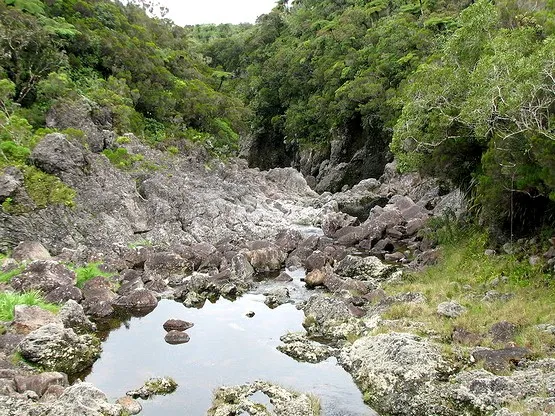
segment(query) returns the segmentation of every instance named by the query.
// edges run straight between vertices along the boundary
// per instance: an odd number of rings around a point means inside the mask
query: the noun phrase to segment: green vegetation
[[[11,279],[15,276],[16,276],[22,272],[24,268],[23,266],[19,266],[9,271],[4,272],[0,272],[0,283],[9,283]]]
[[[552,275],[545,271],[545,264],[530,265],[527,255],[509,254],[488,255],[484,254],[488,236],[482,231],[471,228],[456,233],[450,242],[445,242],[442,248],[442,258],[437,265],[429,267],[423,271],[409,275],[404,284],[386,287],[388,294],[411,292],[419,292],[425,294],[426,303],[406,303],[394,305],[382,316],[386,319],[400,320],[399,324],[402,328],[404,319],[425,323],[423,332],[436,334],[444,343],[451,343],[451,337],[455,328],[463,329],[477,335],[476,343],[483,346],[495,346],[488,332],[493,323],[508,320],[517,327],[516,344],[530,348],[538,357],[548,354],[555,346],[555,336],[537,329],[536,325],[555,322],[555,313],[550,305],[555,294],[555,282]],[[467,312],[456,318],[452,319],[440,316],[436,311],[438,304],[451,300],[455,301],[467,308]],[[493,289],[501,294],[510,293],[507,299],[483,301],[484,293]]]
[[[76,268],[73,269],[76,274],[76,287],[82,288],[87,281],[96,277],[102,277],[107,278],[113,276],[113,273],[106,272],[102,271],[99,267],[100,263],[90,263],[85,266]]]
[[[59,306],[52,304],[46,303],[37,291],[20,294],[16,294],[7,292],[0,293],[0,321],[9,321],[13,319],[15,306],[20,305],[38,306],[53,313],[57,313],[59,310]]]
[[[298,0],[294,2],[280,1],[269,14],[261,16],[254,26],[210,26],[190,28],[190,34],[198,39],[197,47],[222,74],[234,74],[230,77],[222,76],[221,91],[231,92],[242,98],[251,110],[251,135],[269,149],[281,149],[282,158],[268,162],[289,165],[298,149],[330,149],[333,139],[347,136],[353,143],[353,152],[365,145],[380,151],[390,146],[402,170],[417,170],[440,177],[463,189],[471,197],[475,212],[490,229],[492,239],[501,242],[512,236],[531,235],[540,227],[555,225],[555,123],[553,108],[555,104],[555,2],[467,0],[429,1],[401,0],[343,1],[321,0]]]

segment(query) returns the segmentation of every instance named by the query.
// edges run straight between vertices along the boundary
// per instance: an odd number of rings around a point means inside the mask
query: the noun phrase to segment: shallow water
[[[127,391],[140,387],[147,378],[157,376],[172,376],[180,385],[175,393],[141,402],[144,416],[165,415],[177,415],[198,416],[205,415],[211,404],[213,389],[223,385],[234,385],[261,380],[273,382],[298,391],[313,393],[320,398],[324,416],[357,416],[376,415],[363,402],[361,394],[355,385],[350,375],[337,365],[334,358],[318,364],[300,363],[276,350],[276,346],[280,344],[279,337],[287,332],[302,331],[303,312],[298,310],[290,303],[271,310],[264,303],[264,296],[260,294],[248,294],[233,302],[222,299],[213,304],[208,303],[201,309],[187,308],[177,302],[163,300],[153,312],[143,318],[133,318],[117,329],[112,331],[103,345],[103,353],[86,379],[102,390],[113,400],[123,396]],[[187,331],[191,338],[190,343],[179,345],[170,345],[164,342],[165,332],[161,325],[169,318],[188,320],[196,325]],[[255,316],[249,319],[244,315],[249,311],[255,311]]]

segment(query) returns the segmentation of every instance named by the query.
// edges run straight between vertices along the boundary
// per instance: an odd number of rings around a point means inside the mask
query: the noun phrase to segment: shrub
[[[20,305],[38,306],[51,312],[57,313],[59,310],[59,306],[45,302],[37,291],[32,291],[21,294],[17,294],[6,292],[0,294],[0,321],[11,321],[14,316],[14,310],[15,306]]]
[[[75,270],[77,280],[76,285],[77,287],[82,288],[87,281],[92,279],[96,277],[111,277],[114,273],[105,272],[99,269],[99,263],[90,263],[86,266],[73,269]]]

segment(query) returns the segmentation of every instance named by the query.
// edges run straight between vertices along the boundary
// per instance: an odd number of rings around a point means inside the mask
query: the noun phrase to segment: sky
[[[253,23],[259,15],[270,12],[275,5],[276,0],[160,0],[160,3],[164,4],[170,9],[169,13],[166,17],[171,19],[178,25],[185,25],[209,23],[239,23],[248,22]]]

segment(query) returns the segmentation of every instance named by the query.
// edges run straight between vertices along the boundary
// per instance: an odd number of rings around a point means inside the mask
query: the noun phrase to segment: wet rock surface
[[[258,381],[251,384],[231,387],[222,387],[215,392],[213,406],[207,414],[211,416],[230,416],[240,414],[255,416],[259,416],[273,414],[277,416],[318,416],[319,410],[313,399],[308,395],[290,391],[284,388],[262,381]],[[270,405],[268,406],[257,402],[252,398],[259,391],[269,398]]]

